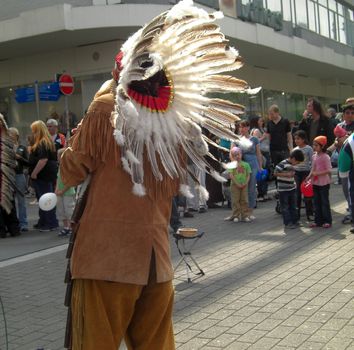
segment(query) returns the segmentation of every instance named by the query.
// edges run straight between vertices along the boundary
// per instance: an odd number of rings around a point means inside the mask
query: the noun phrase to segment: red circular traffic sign
[[[64,74],[60,76],[59,81],[59,86],[61,93],[63,93],[65,95],[70,95],[73,93],[74,89],[74,81],[72,76],[67,74]]]

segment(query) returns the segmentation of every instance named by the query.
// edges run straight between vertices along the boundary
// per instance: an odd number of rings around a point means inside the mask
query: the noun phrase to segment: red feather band
[[[165,112],[168,108],[173,99],[172,87],[168,86],[160,86],[158,89],[158,96],[156,97],[149,95],[145,95],[134,90],[130,88],[128,90],[128,95],[134,100],[141,105],[147,108],[153,112]]]

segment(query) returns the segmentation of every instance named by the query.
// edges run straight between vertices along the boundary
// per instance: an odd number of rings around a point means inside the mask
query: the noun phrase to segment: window
[[[328,8],[333,11],[336,12],[337,12],[337,4],[335,0],[328,0]]]
[[[338,39],[340,42],[345,44],[347,42],[346,39],[345,25],[345,21],[344,17],[339,15],[338,18],[338,29],[339,35]]]
[[[305,28],[309,28],[308,27],[307,13],[306,0],[297,0],[296,3],[296,24]]]
[[[329,26],[328,13],[327,9],[322,6],[319,6],[319,10],[320,28],[320,34],[324,36],[329,37]]]
[[[308,13],[309,25],[309,29],[313,31],[318,32],[318,26],[316,13],[317,13],[316,9],[317,5],[312,1],[308,1]]]
[[[330,38],[336,40],[338,39],[337,28],[338,28],[337,23],[337,17],[335,13],[331,11],[329,11],[329,22],[330,34]]]
[[[281,12],[281,1],[279,0],[267,0],[267,8],[272,11],[277,12]]]
[[[284,0],[282,1],[283,7],[283,19],[287,21],[292,21],[291,6],[290,0]]]

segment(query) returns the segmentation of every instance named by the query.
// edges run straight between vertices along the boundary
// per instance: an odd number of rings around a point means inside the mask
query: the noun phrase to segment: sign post
[[[74,81],[72,76],[68,74],[61,74],[59,78],[59,85],[60,91],[65,97],[65,113],[66,119],[65,117],[67,130],[66,136],[67,140],[70,138],[70,130],[69,111],[68,96],[69,96],[73,93],[74,89]]]

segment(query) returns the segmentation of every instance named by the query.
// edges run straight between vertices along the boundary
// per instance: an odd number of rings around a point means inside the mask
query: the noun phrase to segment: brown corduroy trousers
[[[147,286],[95,280],[74,280],[72,300],[73,334],[72,350],[117,350],[123,338],[130,350],[175,350],[172,321],[173,299],[173,290],[172,281],[161,283],[157,283],[150,280]]]

